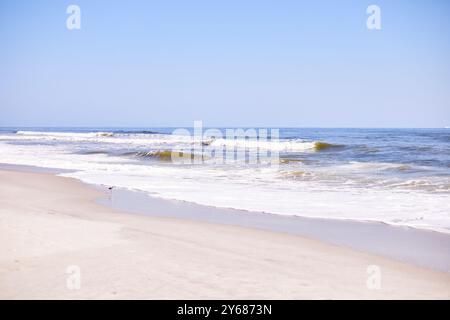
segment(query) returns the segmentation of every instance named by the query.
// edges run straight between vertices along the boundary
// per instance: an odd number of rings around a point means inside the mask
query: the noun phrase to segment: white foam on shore
[[[88,183],[110,185],[136,190],[142,190],[160,198],[188,201],[204,205],[309,217],[379,221],[394,224],[404,225],[450,232],[450,197],[448,192],[429,192],[403,186],[394,188],[384,185],[368,184],[367,177],[363,176],[360,184],[357,179],[347,183],[340,174],[342,169],[338,167],[321,171],[311,171],[312,179],[285,179],[283,169],[275,168],[266,168],[236,167],[225,171],[223,167],[205,166],[186,166],[166,165],[154,163],[144,165],[137,159],[96,154],[81,155],[72,153],[69,146],[53,145],[16,145],[0,142],[0,163],[19,164],[73,170],[77,171],[62,174]]]

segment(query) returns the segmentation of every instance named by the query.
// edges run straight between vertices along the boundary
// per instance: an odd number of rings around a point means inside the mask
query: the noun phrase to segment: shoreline
[[[397,223],[393,223],[380,220],[361,219],[312,216],[298,214],[294,215],[242,209],[230,207],[219,207],[211,205],[202,204],[195,202],[183,200],[158,197],[137,189],[129,189],[121,187],[117,187],[113,186],[115,190],[120,190],[127,193],[142,193],[147,195],[153,199],[162,201],[184,203],[200,207],[207,208],[214,210],[222,210],[247,214],[268,215],[272,215],[278,217],[284,217],[296,219],[301,219],[321,221],[332,221],[341,223],[364,224],[383,225],[399,229],[406,229],[421,232],[435,233],[445,235],[450,237],[450,229],[440,228],[428,226],[418,226],[407,224]],[[2,163],[0,161],[0,170],[41,173],[51,173],[63,177],[73,178],[69,176],[65,176],[64,173],[70,173],[78,171],[76,170],[62,169],[29,165]],[[86,182],[74,177],[74,179],[88,185],[104,189],[111,187],[108,185]],[[134,208],[129,207],[128,210],[122,209],[123,210],[136,213]]]
[[[335,299],[344,298],[391,299],[404,298],[421,299],[433,298],[450,299],[450,274],[417,267],[390,259],[297,235],[196,220],[133,214],[99,204],[99,199],[109,195],[74,179],[56,176],[52,173],[35,173],[0,169],[0,216],[1,220],[0,296],[7,299],[24,298],[55,298],[62,299],[95,298],[220,299],[228,298],[285,299]],[[69,290],[66,285],[66,266],[79,265],[82,271],[82,284],[80,290]],[[367,287],[367,268],[372,265],[380,266],[382,281],[381,289],[373,290]]]
[[[450,234],[436,231],[405,226],[392,225],[381,222],[320,218],[313,218],[297,216],[287,216],[274,214],[200,205],[191,202],[158,198],[136,190],[130,190],[119,188],[114,188],[104,197],[97,199],[97,203],[128,213],[152,217],[171,218],[234,226],[304,237],[329,244],[341,246],[366,253],[375,254],[401,262],[450,273]]]
[[[104,205],[125,213],[138,214],[151,217],[172,218],[235,226],[305,237],[311,239],[334,245],[342,246],[362,252],[378,255],[417,266],[450,273],[450,233],[404,225],[391,224],[379,221],[369,221],[346,219],[318,218],[283,215],[269,213],[208,206],[186,201],[156,197],[142,191],[114,187],[111,191],[105,186],[87,183],[74,179],[84,185],[105,191],[106,195],[95,200],[99,204]],[[32,166],[4,164],[0,164],[0,170],[5,170],[43,173],[58,174],[72,171]]]

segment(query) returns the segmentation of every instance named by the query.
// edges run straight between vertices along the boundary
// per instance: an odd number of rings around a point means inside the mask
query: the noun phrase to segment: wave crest
[[[52,132],[32,131],[17,131],[16,133],[17,135],[34,136],[43,136],[64,137],[81,137],[85,138],[94,137],[112,137],[114,136],[114,132],[85,132],[87,133],[79,132]]]
[[[218,139],[209,143],[209,145],[214,146],[236,147],[241,148],[255,149],[257,148],[267,150],[282,152],[293,152],[316,151],[320,151],[328,149],[337,148],[343,148],[343,145],[339,145],[318,141],[307,141],[298,139],[296,140],[291,140],[265,141],[249,139],[250,140],[242,139]]]

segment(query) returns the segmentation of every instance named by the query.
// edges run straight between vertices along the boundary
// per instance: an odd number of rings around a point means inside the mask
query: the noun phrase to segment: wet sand
[[[160,212],[159,216],[129,213],[97,203],[108,199],[112,195],[69,178],[58,177],[51,173],[37,173],[0,170],[0,298],[13,299],[55,298],[60,299],[132,298],[147,299],[259,298],[314,299],[363,298],[387,299],[406,298],[450,298],[450,274],[416,266],[335,244],[315,240],[283,230],[277,232],[250,225],[246,227],[198,219],[162,216],[175,210],[167,205],[156,205],[148,211]],[[72,285],[79,270],[79,288]]]
[[[187,220],[200,221],[252,228],[301,236],[333,244],[340,245],[361,251],[380,255],[400,261],[409,263],[450,273],[450,234],[404,226],[386,224],[381,222],[346,220],[311,218],[280,215],[206,206],[188,202],[158,198],[142,192],[115,188],[108,192],[108,196],[97,200],[100,203],[125,212],[141,214],[158,217],[169,217]]]

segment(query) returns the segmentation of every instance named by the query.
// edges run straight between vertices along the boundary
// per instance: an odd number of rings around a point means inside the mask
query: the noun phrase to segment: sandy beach
[[[37,173],[0,170],[0,298],[5,299],[128,299],[132,298],[143,299],[337,299],[399,299],[450,299],[450,274],[414,266],[371,254],[294,235],[206,222],[130,214],[96,203],[96,199],[106,197],[107,193],[73,179],[56,176],[50,173]],[[380,271],[380,288],[368,287],[368,266],[378,266]],[[79,288],[68,287],[69,272],[74,265],[80,271]]]

